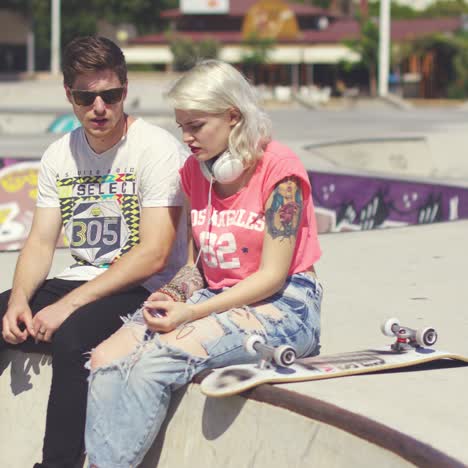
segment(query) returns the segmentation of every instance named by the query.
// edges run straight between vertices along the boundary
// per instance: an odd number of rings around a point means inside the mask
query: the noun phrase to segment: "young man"
[[[48,407],[43,452],[43,462],[35,467],[64,468],[76,466],[82,456],[88,372],[85,368],[87,353],[121,326],[121,317],[134,312],[149,294],[171,278],[185,261],[185,223],[179,223],[183,202],[179,186],[178,170],[185,158],[183,147],[167,131],[125,114],[123,104],[127,94],[127,69],[122,51],[110,40],[98,37],[84,37],[73,40],[64,50],[63,71],[65,92],[82,126],[53,143],[43,155],[39,177],[37,206],[30,234],[18,259],[12,289],[0,295],[0,314],[3,318],[0,350],[12,347],[26,350],[49,348],[53,358],[53,375]],[[47,280],[57,240],[63,226],[75,262],[55,278]]]

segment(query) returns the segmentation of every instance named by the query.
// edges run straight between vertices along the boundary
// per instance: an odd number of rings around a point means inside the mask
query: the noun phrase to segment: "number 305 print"
[[[129,230],[115,201],[101,201],[97,202],[82,202],[76,205],[73,216],[65,229],[73,254],[92,264],[96,264],[110,263],[116,256],[127,241],[129,236]]]

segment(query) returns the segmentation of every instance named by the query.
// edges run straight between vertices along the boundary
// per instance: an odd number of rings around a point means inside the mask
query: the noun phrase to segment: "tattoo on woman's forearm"
[[[288,239],[296,236],[301,219],[303,204],[302,193],[300,189],[300,182],[297,177],[287,177],[277,184],[273,192],[271,206],[267,208],[265,215],[267,228],[269,233],[273,239],[280,237],[284,239]]]
[[[196,266],[187,265],[182,267],[176,275],[168,284],[168,286],[173,285],[182,290],[186,297],[187,298],[191,297],[194,292],[200,289],[204,286],[204,280],[200,272]]]

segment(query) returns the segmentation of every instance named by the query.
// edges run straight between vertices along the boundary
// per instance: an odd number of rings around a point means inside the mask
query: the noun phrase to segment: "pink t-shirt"
[[[297,233],[296,245],[288,275],[305,271],[320,258],[321,252],[317,236],[316,222],[310,184],[306,170],[297,156],[288,148],[275,141],[269,143],[250,180],[240,191],[229,197],[221,199],[212,188],[211,207],[208,206],[210,183],[203,175],[198,162],[193,156],[189,157],[180,171],[183,189],[191,201],[191,211],[192,233],[198,247],[202,249],[201,258],[208,286],[215,289],[232,286],[259,269],[265,231],[265,204],[277,183],[286,177],[295,175],[302,180],[303,206],[302,220]]]

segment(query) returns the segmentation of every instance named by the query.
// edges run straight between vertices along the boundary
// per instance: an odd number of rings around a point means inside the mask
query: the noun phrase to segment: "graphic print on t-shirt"
[[[78,202],[75,206],[73,216],[73,220],[66,225],[65,232],[69,241],[72,254],[73,255],[82,259],[89,264],[102,265],[110,264],[119,253],[121,245],[125,245],[128,239],[129,234],[129,230],[121,215],[117,200],[101,201],[99,200],[94,202]]]
[[[139,229],[140,213],[135,174],[116,174],[111,174],[100,176],[85,176],[71,177],[57,180],[57,186],[60,202],[60,206],[66,235],[69,241],[72,255],[80,265],[93,265],[104,269],[139,242]]]
[[[211,209],[208,217],[206,209],[201,210],[191,209],[191,221],[195,236],[206,266],[213,269],[230,270],[240,268],[242,260],[251,248],[255,252],[259,251],[263,242],[265,223],[264,215],[255,211],[250,211],[242,209],[231,209],[223,210]]]

